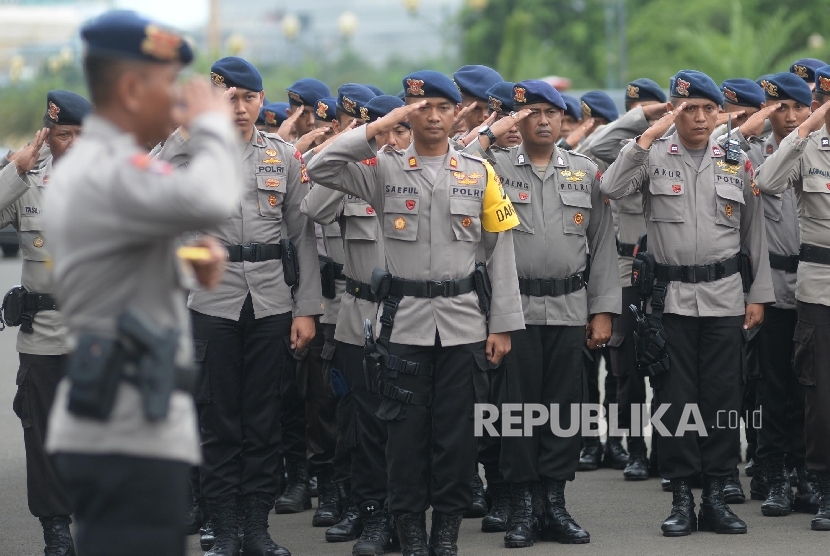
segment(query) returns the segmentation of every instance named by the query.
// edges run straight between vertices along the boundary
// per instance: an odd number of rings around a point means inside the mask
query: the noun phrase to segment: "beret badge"
[[[689,97],[689,91],[690,83],[682,79],[677,79],[675,87],[676,87],[676,91],[678,95]]]
[[[406,81],[408,86],[407,90],[407,94],[414,96],[422,96],[425,94],[423,90],[424,82],[423,80],[409,78]]]
[[[793,73],[797,76],[803,79],[808,78],[808,71],[806,66],[795,64],[797,65],[793,65]]]
[[[264,112],[266,124],[273,126],[276,126],[277,124],[276,116],[275,112],[268,110],[264,111]]]
[[[830,78],[819,76],[819,87],[821,91],[826,92],[830,92]]]
[[[59,118],[60,108],[53,102],[49,102],[47,114],[50,119],[55,122],[59,122]]]
[[[582,101],[581,103],[581,107],[583,112],[587,117],[591,117],[592,113],[592,111],[590,107],[586,102]]]
[[[179,59],[179,51],[182,41],[181,37],[160,28],[155,25],[149,24],[145,29],[145,37],[141,45],[141,51],[145,54],[160,60],[175,61]]]
[[[365,121],[369,121],[370,120],[370,116],[367,108],[365,107],[360,107],[359,109],[360,113],[360,117]]]
[[[627,94],[628,98],[639,98],[639,92],[640,88],[636,86],[632,85],[628,85],[627,90]]]
[[[221,87],[227,87],[224,76],[218,74],[214,72],[211,72],[211,79],[214,84]]]
[[[346,111],[351,114],[356,115],[356,102],[344,96],[343,99],[343,106]]]
[[[327,112],[329,108],[328,105],[323,102],[318,100],[317,104],[316,113],[319,118],[325,118]]]
[[[489,100],[489,109],[495,112],[500,112],[502,109],[502,101],[490,95]]]
[[[514,90],[514,101],[518,103],[526,103],[526,89],[523,87],[516,87]]]
[[[766,94],[770,96],[771,97],[777,97],[779,96],[778,91],[778,86],[768,81],[765,81],[765,88]]]
[[[738,98],[736,92],[728,88],[724,87],[723,89],[723,93],[727,100],[731,102],[736,103],[738,102]]]
[[[303,100],[301,96],[297,93],[293,91],[289,91],[288,93],[291,100],[295,101],[296,103],[303,104]]]

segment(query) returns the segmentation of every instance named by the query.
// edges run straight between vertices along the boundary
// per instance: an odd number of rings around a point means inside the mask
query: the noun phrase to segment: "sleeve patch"
[[[377,166],[377,157],[372,157],[374,158],[365,159],[361,161],[363,165],[372,166]]]
[[[142,171],[148,172],[160,175],[168,175],[172,173],[173,169],[172,165],[164,161],[152,158],[148,155],[135,155],[130,158],[130,163],[135,167]]]

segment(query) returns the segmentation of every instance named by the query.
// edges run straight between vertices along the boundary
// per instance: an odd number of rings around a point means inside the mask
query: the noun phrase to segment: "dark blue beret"
[[[732,78],[724,81],[721,86],[721,91],[724,97],[724,101],[734,105],[759,108],[764,101],[764,90],[753,80],[746,78]]]
[[[286,112],[289,107],[289,104],[285,102],[276,102],[272,103],[266,103],[261,110],[261,114],[265,124],[274,127],[279,127],[288,117]]]
[[[363,84],[363,86],[369,89],[377,96],[385,95],[385,93],[378,87],[371,84]]]
[[[693,70],[682,70],[675,75],[673,85],[671,89],[671,96],[681,99],[690,98],[703,98],[711,100],[720,106],[723,104],[723,96],[719,88],[713,80],[707,75],[701,72]]]
[[[332,96],[329,88],[322,82],[313,78],[302,78],[286,89],[288,93],[290,104],[298,106],[306,105],[314,107],[319,99]]]
[[[790,68],[790,73],[794,74],[805,81],[809,84],[815,82],[815,74],[816,70],[826,65],[826,62],[812,58],[804,58],[796,61]]]
[[[83,118],[91,112],[93,106],[85,98],[75,93],[64,90],[55,90],[47,92],[47,107],[45,116],[50,121],[57,125],[81,125]]]
[[[332,122],[337,119],[337,99],[333,97],[323,97],[316,102],[315,111],[315,119],[321,121]]]
[[[405,106],[405,102],[397,97],[389,95],[379,95],[369,101],[365,107],[369,117],[367,121],[372,122],[386,115],[393,110],[400,107]],[[404,126],[411,129],[409,122],[400,122]]]
[[[461,103],[461,97],[458,89],[452,80],[439,72],[431,70],[421,70],[410,74],[404,78],[402,82],[406,97],[419,99],[426,98],[445,98],[455,103]]]
[[[563,110],[566,110],[566,105],[559,92],[548,82],[537,80],[526,80],[514,85],[513,97],[515,110],[523,109],[526,104],[549,103]]]
[[[789,99],[794,100],[806,106],[810,106],[812,102],[812,92],[808,84],[796,74],[787,72],[782,72],[768,77],[766,81],[764,90],[766,98],[772,101],[788,100]]]
[[[257,92],[263,91],[263,87],[262,78],[260,72],[249,62],[240,57],[230,56],[218,60],[211,66],[211,79],[215,85],[228,88],[237,87]]]
[[[193,58],[193,52],[189,44],[179,33],[145,18],[132,11],[124,10],[113,10],[105,13],[86,24],[81,30],[81,34],[87,54],[112,58],[129,59],[152,62],[177,63],[189,64]]]
[[[514,111],[513,92],[514,83],[510,82],[502,81],[490,87],[486,92],[488,100],[488,106],[490,111],[505,114]]]
[[[364,86],[354,83],[350,83],[339,86],[337,100],[337,108],[351,116],[366,119],[363,117],[365,109],[366,103],[377,96],[371,90]]]
[[[582,118],[581,105],[579,99],[570,95],[562,94],[561,96],[566,105],[565,112],[564,116],[569,116],[578,121]]]
[[[667,98],[664,92],[656,82],[647,78],[638,78],[628,84],[626,94],[626,102],[632,103],[636,102],[653,100],[661,102],[666,102]]]
[[[815,92],[825,95],[830,95],[830,64],[817,69],[815,73],[815,85],[816,83]]]
[[[481,65],[465,65],[453,74],[453,79],[460,92],[478,99],[488,100],[487,90],[499,83],[504,81],[501,75],[496,71],[489,67]]]
[[[581,98],[581,107],[584,113],[590,117],[600,117],[604,118],[610,122],[616,120],[619,116],[617,108],[612,98],[606,93],[602,91],[596,90],[584,94]]]

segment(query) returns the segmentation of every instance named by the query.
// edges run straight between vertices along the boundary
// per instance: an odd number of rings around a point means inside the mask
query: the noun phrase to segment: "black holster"
[[[292,288],[298,284],[300,276],[300,269],[296,249],[293,243],[287,239],[282,239],[280,243],[282,251],[282,260],[285,284]]]
[[[743,289],[745,295],[749,292],[754,281],[751,257],[748,247],[742,247],[739,254],[739,266]]]
[[[364,322],[364,359],[363,363],[364,369],[364,376],[367,390],[371,393],[376,394],[380,393],[380,385],[383,378],[384,366],[383,361],[384,355],[389,355],[384,348],[376,343],[373,334],[371,320],[367,319]]]
[[[322,293],[323,296],[328,299],[334,299],[336,296],[335,273],[335,261],[330,257],[318,255],[319,266],[321,275]]]
[[[478,298],[479,306],[480,309],[485,316],[489,315],[492,297],[492,288],[487,269],[485,263],[476,263],[474,272],[475,280],[475,287]]]
[[[656,262],[653,254],[646,252],[638,252],[632,264],[632,271],[631,282],[634,290],[644,299],[652,296],[655,274],[655,268]]]

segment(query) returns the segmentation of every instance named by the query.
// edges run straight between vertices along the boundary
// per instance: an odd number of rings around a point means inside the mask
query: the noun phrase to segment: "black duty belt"
[[[49,294],[43,294],[32,292],[27,292],[24,296],[24,312],[30,312],[35,313],[40,311],[53,310],[57,310],[57,304],[54,296]]]
[[[271,260],[277,260],[282,258],[282,248],[280,244],[266,244],[252,243],[248,245],[232,245],[227,248],[230,262],[259,262]]]
[[[583,272],[579,272],[566,278],[558,279],[543,279],[519,278],[520,294],[536,297],[550,296],[555,297],[568,294],[584,289],[586,285]]]
[[[720,262],[703,265],[669,265],[657,263],[655,266],[655,277],[657,282],[668,282],[677,281],[687,283],[691,283],[712,282],[736,274],[740,271],[739,254]]]
[[[370,284],[360,282],[348,277],[345,277],[346,281],[346,292],[356,298],[376,303],[380,300],[372,293]]]
[[[830,248],[822,247],[809,244],[801,244],[799,257],[800,261],[819,264],[830,265]]]
[[[633,244],[623,243],[617,242],[617,251],[619,256],[630,257],[635,257],[637,249],[637,244]]]
[[[475,291],[475,275],[473,274],[461,279],[440,281],[417,281],[392,277],[389,297],[393,298],[408,297],[428,298],[447,297],[452,297],[468,293]]]
[[[793,273],[797,272],[799,260],[799,255],[781,255],[770,252],[769,254],[770,268],[784,271],[789,273]]]

